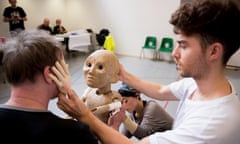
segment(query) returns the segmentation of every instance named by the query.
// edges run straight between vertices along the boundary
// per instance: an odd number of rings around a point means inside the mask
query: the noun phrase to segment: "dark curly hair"
[[[240,33],[240,10],[239,5],[240,5],[238,1],[230,0],[195,0],[191,2],[184,3],[173,13],[169,22],[174,26],[174,31],[176,34],[181,33],[187,36],[196,35],[200,38],[202,47],[204,51],[207,46],[215,42],[218,42],[222,44],[224,48],[224,53],[222,61],[223,65],[225,65],[233,53],[237,51],[240,45],[240,41],[238,36]]]

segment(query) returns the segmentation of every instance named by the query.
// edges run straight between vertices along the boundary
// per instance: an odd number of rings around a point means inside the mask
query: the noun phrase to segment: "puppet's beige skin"
[[[83,69],[86,82],[88,86],[88,87],[85,91],[82,97],[83,100],[89,109],[92,110],[95,115],[104,122],[107,123],[110,111],[109,110],[109,104],[112,104],[116,102],[121,102],[121,96],[118,92],[111,90],[111,85],[112,83],[116,83],[118,80],[119,64],[119,62],[116,56],[111,52],[107,50],[98,50],[89,55],[85,61]]]

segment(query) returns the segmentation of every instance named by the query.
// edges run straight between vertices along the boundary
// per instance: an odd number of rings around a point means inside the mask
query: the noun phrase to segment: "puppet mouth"
[[[87,81],[95,81],[93,76],[88,75],[87,77]]]
[[[95,83],[94,79],[87,79],[87,83],[91,85]]]
[[[87,80],[87,85],[91,87],[95,87],[95,86],[97,82],[97,81],[93,76],[89,76],[85,79]]]

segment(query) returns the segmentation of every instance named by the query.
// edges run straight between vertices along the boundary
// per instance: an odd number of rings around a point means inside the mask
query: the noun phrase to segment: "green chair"
[[[163,37],[159,48],[158,47],[157,54],[158,56],[156,57],[160,60],[164,60],[164,58],[161,58],[161,53],[164,54],[166,55],[162,55],[162,57],[164,56],[168,56],[168,61],[172,61],[172,57],[171,54],[174,48],[174,42],[173,38],[167,37]]]
[[[144,58],[145,57],[144,52],[145,49],[153,50],[153,59],[156,59],[157,58],[157,54],[156,50],[157,46],[157,37],[153,36],[147,36],[145,39],[144,47],[143,45],[140,53],[140,58]]]

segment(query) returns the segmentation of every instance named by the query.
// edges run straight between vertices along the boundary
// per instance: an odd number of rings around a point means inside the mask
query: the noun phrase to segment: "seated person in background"
[[[54,27],[52,34],[54,35],[67,33],[67,31],[64,26],[61,25],[61,19],[56,19],[56,25]],[[69,52],[70,52],[70,51],[68,47],[69,38],[68,37],[64,37],[64,41],[61,41],[63,42],[61,43],[66,45],[66,51]]]
[[[148,136],[153,133],[157,132],[161,132],[172,129],[173,119],[156,101],[152,100],[146,101],[147,100],[142,100],[140,96],[141,93],[135,89],[131,88],[126,84],[123,83],[118,92],[121,94],[122,98],[122,110],[118,113],[109,117],[109,125],[117,130],[121,131],[124,135],[130,138],[133,136],[138,137],[136,138],[141,139],[144,137]],[[126,117],[125,110],[130,113],[130,115]],[[123,121],[123,127],[118,128]]]
[[[118,80],[118,74],[120,69],[119,66],[119,62],[116,56],[111,52],[107,50],[100,49],[95,51],[88,56],[84,63],[83,69],[86,82],[88,86],[84,93],[83,94],[82,99],[86,106],[102,121],[107,124],[108,119],[110,114],[113,110],[120,109],[121,105],[121,95],[116,91],[111,90],[111,85],[112,83],[116,83]],[[62,77],[62,76],[58,74],[64,74],[63,78],[64,77],[68,77],[70,76],[67,76],[68,71],[65,75],[64,72],[58,72],[62,70],[60,68],[56,66],[57,67],[53,67],[53,72],[58,76],[56,77],[53,76],[53,80],[58,84],[59,83],[57,77]],[[71,82],[67,82],[69,86]],[[70,81],[70,79],[71,78],[68,78],[69,80],[66,81]],[[61,85],[58,86],[61,88]]]
[[[1,140],[10,143],[15,143],[16,139],[20,143],[28,144],[39,143],[43,144],[52,141],[59,143],[66,141],[70,143],[76,143],[97,144],[96,136],[92,133],[87,125],[81,122],[70,119],[65,119],[57,116],[48,110],[50,100],[56,98],[59,91],[55,83],[51,79],[49,75],[51,72],[51,66],[55,65],[55,62],[65,58],[64,57],[61,46],[54,38],[44,31],[35,29],[36,30],[26,30],[13,39],[8,39],[5,45],[6,47],[4,53],[3,65],[6,75],[7,80],[11,87],[11,94],[9,100],[5,103],[0,105],[0,114]],[[13,138],[9,138],[10,135]]]
[[[44,18],[43,23],[42,24],[38,26],[38,29],[46,30],[49,34],[53,34],[52,28],[50,26],[50,20],[48,18]]]
[[[56,19],[56,25],[54,26],[53,33],[53,34],[57,35],[55,34],[62,34],[67,33],[67,31],[63,25],[62,27],[61,20],[62,19]]]

